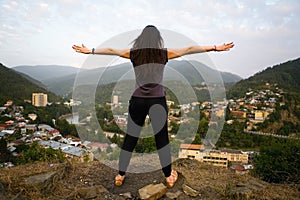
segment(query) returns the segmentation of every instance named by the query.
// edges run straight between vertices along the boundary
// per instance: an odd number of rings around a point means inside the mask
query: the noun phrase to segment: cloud
[[[65,0],[58,1],[20,0],[18,1],[0,1],[0,46],[1,58],[11,65],[28,64],[32,63],[43,64],[55,59],[60,61],[56,64],[70,64],[83,62],[84,56],[73,55],[69,46],[75,43],[85,43],[91,46],[95,46],[118,34],[131,30],[140,29],[149,24],[155,25],[159,28],[172,30],[187,36],[202,45],[218,44],[229,41],[236,41],[236,48],[229,54],[211,54],[217,65],[224,69],[231,70],[243,76],[250,74],[240,66],[250,69],[249,71],[273,64],[281,60],[295,57],[296,52],[300,52],[299,36],[300,26],[299,20],[300,16],[300,2],[296,0],[268,0],[264,1],[258,0],[247,1],[235,0],[218,0],[206,1],[196,0],[182,1],[140,0],[126,1],[118,0],[114,1],[106,0],[99,1]],[[22,52],[24,56],[16,57],[9,55],[16,49],[22,49],[25,45],[29,52]],[[30,53],[30,52],[38,52],[38,56]],[[43,48],[48,49],[45,51],[37,51]]]

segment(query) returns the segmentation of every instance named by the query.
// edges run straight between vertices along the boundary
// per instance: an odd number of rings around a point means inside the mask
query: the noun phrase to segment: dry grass
[[[130,191],[134,197],[137,190],[143,186],[148,184],[155,180],[159,182],[163,180],[160,171],[152,172],[145,174],[129,174],[126,184],[119,188],[113,186],[113,180],[116,170],[110,168],[96,161],[89,163],[55,163],[53,167],[50,167],[50,163],[42,162],[7,168],[0,169],[0,199],[6,200],[19,199],[43,199],[47,200],[68,199],[84,199],[81,197],[96,194],[101,194],[95,199],[100,199],[105,193],[106,199],[122,199],[118,194]],[[184,194],[180,195],[178,199],[236,199],[248,199],[269,200],[273,199],[284,200],[288,199],[293,200],[299,199],[300,193],[300,189],[299,185],[270,184],[254,178],[247,174],[243,175],[238,175],[234,172],[228,169],[216,167],[198,162],[194,160],[184,160],[176,160],[173,166],[179,172],[181,177],[176,186],[170,192],[175,192],[181,190],[181,184],[186,184],[197,190],[201,193],[201,197],[191,198]],[[28,183],[28,178],[36,175],[48,173],[53,171],[53,175],[44,182],[40,184],[36,184]],[[85,194],[90,191],[93,194]],[[248,191],[248,187],[253,189]]]

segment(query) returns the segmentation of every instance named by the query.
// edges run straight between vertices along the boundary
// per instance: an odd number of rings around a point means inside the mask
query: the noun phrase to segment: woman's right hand
[[[92,51],[83,44],[81,45],[83,46],[73,45],[72,47],[75,51],[79,53],[90,54],[91,52]]]
[[[215,46],[215,51],[228,51],[232,48],[234,47],[234,43],[232,42],[230,43],[224,43],[223,45]]]

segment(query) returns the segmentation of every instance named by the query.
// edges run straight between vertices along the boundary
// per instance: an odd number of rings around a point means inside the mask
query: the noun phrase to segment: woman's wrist
[[[215,44],[213,47],[213,51],[217,51],[217,46]]]

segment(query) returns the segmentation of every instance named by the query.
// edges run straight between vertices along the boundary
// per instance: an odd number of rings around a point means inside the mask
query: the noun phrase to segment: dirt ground
[[[97,199],[104,200],[109,199],[113,200],[138,199],[138,189],[153,183],[164,183],[164,178],[161,170],[157,170],[153,172],[141,173],[127,173],[125,183],[120,187],[114,186],[114,177],[118,171],[105,165],[98,161],[94,161],[90,163],[55,163],[51,167],[50,163],[37,163],[7,168],[0,169],[0,199],[6,200],[29,199],[49,199],[53,200],[64,199]],[[237,175],[233,170],[206,165],[195,160],[181,159],[173,162],[173,168],[179,172],[179,180],[173,188],[167,190],[168,193],[177,194],[176,198],[166,195],[161,198],[162,200],[173,199],[183,200],[190,199],[212,199],[210,200],[220,199],[299,199],[300,195],[300,186],[296,185],[270,184],[254,178],[247,174],[243,175]],[[182,187],[184,183],[199,192],[199,196],[193,197],[189,196],[184,193]],[[50,176],[45,179],[36,179],[45,173]]]

